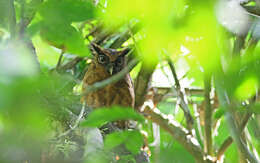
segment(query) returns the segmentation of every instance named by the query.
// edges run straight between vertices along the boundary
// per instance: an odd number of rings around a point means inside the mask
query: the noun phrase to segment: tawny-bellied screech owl
[[[129,49],[120,50],[120,51],[113,49],[103,48],[96,44],[91,44],[91,50],[94,58],[87,71],[85,74],[83,81],[83,92],[86,87],[95,83],[96,82],[104,80],[108,78],[122,70],[126,65],[126,61],[125,56],[129,51]],[[93,108],[104,107],[108,107],[113,105],[117,105],[129,107],[134,107],[134,90],[132,82],[129,74],[126,74],[124,78],[115,83],[110,84],[103,88],[93,92],[91,92],[82,98],[87,105]]]

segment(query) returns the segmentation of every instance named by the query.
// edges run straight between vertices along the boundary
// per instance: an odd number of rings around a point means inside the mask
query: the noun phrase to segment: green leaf
[[[254,104],[250,107],[250,111],[256,114],[260,114],[260,103],[258,102]]]
[[[124,108],[117,106],[115,106],[111,108],[102,108],[94,110],[87,118],[82,124],[84,126],[96,127],[100,127],[106,123],[109,122],[119,120],[128,120],[130,119],[135,120],[141,122],[145,121],[144,120],[143,116],[142,116],[130,108]]]
[[[216,112],[214,114],[214,119],[218,119],[222,117],[224,115],[225,111],[223,107],[219,107],[221,108],[218,108]]]
[[[0,0],[0,26],[2,26],[7,27],[9,18],[9,12],[8,14],[10,6],[9,4],[9,0]]]
[[[106,136],[104,144],[105,149],[108,149],[109,150],[121,144],[126,141],[127,138],[129,133],[127,132],[129,131],[125,131],[121,132],[115,132],[110,134]]]
[[[140,150],[141,146],[142,148],[143,142],[143,138],[140,132],[136,131],[131,131],[133,132],[129,132],[128,137],[125,143],[126,148],[134,154],[137,154]]]
[[[49,0],[43,4],[40,9],[40,13],[46,21],[53,22],[61,21],[69,23],[73,22],[77,22],[84,21],[90,19],[94,17],[94,7],[93,2],[92,4],[90,0],[61,0],[63,1],[57,0]]]
[[[58,48],[63,49],[71,53],[76,54],[80,56],[87,56],[89,53],[89,51],[87,47],[84,42],[84,40],[79,31],[72,26],[68,24],[49,24],[45,22],[42,22],[41,25],[40,34],[42,38],[50,44]]]
[[[104,144],[105,149],[111,149],[121,144],[125,144],[126,147],[131,153],[136,154],[139,152],[141,147],[142,147],[143,143],[143,138],[140,132],[136,130],[132,131],[127,131],[119,132],[115,132],[106,136],[106,138]]]

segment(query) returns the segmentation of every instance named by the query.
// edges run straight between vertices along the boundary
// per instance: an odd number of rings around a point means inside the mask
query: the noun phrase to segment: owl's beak
[[[109,72],[111,76],[113,72],[113,67],[112,65],[109,69]]]
[[[111,76],[113,72],[113,70],[114,64],[112,63],[110,63],[105,66],[105,67],[107,71]]]

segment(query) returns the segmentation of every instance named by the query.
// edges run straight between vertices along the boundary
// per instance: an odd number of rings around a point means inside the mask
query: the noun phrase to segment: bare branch
[[[245,41],[245,36],[236,36],[236,39],[234,43],[234,46],[232,55],[235,56],[239,56],[242,48],[243,48]]]
[[[220,160],[222,156],[228,148],[233,142],[233,140],[231,136],[229,136],[222,144],[219,149],[216,156],[218,161],[219,160]],[[240,133],[243,132],[244,128],[246,127],[247,123],[250,118],[252,114],[251,113],[247,113],[243,119],[241,124],[240,125],[239,130],[240,128]]]
[[[141,110],[140,109],[143,104],[145,100],[145,96],[147,92],[148,84],[153,73],[156,65],[154,64],[150,64],[145,61],[143,61],[142,66],[135,83],[135,107],[137,110]]]
[[[205,124],[205,128],[204,132],[205,132],[204,140],[205,148],[205,152],[210,155],[214,154],[213,153],[212,142],[212,111],[210,99],[211,83],[211,75],[205,75],[204,79],[205,95],[204,94],[205,102],[205,112],[204,116]]]
[[[252,38],[251,38],[248,43],[247,47],[244,53],[246,54],[244,55],[251,55],[253,53],[258,42],[256,39]]]
[[[249,163],[259,163],[260,161],[258,160],[257,159],[250,151],[247,147],[245,143],[245,141],[244,143],[240,136],[240,133],[237,128],[234,121],[235,121],[233,115],[229,112],[227,112],[226,115],[227,118],[226,118],[230,126],[230,128],[232,132],[232,137],[237,145],[239,149],[245,157],[247,159],[251,162]]]
[[[241,152],[244,156],[244,157],[250,161],[250,163],[258,163],[260,162],[251,152],[247,147],[245,143],[241,138],[241,136],[240,132],[235,123],[235,118],[234,120],[233,113],[234,111],[232,103],[231,103],[227,94],[227,92],[222,92],[224,93],[223,95],[225,100],[225,104],[229,105],[227,107],[228,110],[225,115],[226,115],[226,119],[229,125],[230,125],[231,135],[232,138],[238,147]]]
[[[75,122],[75,123],[70,129],[63,133],[58,136],[58,138],[60,138],[67,135],[71,132],[77,128],[84,115],[85,109],[85,103],[84,105],[83,103],[82,108],[79,115],[78,116]]]
[[[85,58],[81,57],[77,57],[79,56],[76,57],[70,61],[65,64],[61,66],[60,67],[59,69],[63,71],[70,69],[73,69],[71,68],[75,67],[76,63],[77,64]]]
[[[184,93],[181,90],[181,88],[178,77],[177,78],[177,73],[176,73],[174,65],[170,58],[167,55],[167,61],[170,67],[173,77],[175,81],[175,89],[179,98],[180,98],[180,105],[184,113],[186,120],[187,124],[187,128],[190,130],[192,129],[194,121],[191,115],[190,110],[187,103],[186,102],[184,97]]]
[[[16,14],[14,4],[14,0],[8,0],[9,2],[9,15],[8,13],[9,17],[9,28],[12,40],[13,39],[16,37],[16,29],[17,25],[16,20]]]
[[[26,3],[26,0],[21,0],[21,16],[19,24],[19,32],[20,36],[22,36],[23,37],[26,27],[30,24],[34,17],[37,11],[38,7],[43,1],[44,0],[34,0],[28,3]],[[29,15],[28,12],[26,12],[28,9],[28,7],[26,6],[30,6],[29,9],[30,7],[29,11],[30,9]]]
[[[64,53],[64,52],[63,48],[62,50],[57,63],[56,66],[56,70],[58,70],[60,68],[63,57]]]
[[[205,163],[213,163],[213,161],[206,159],[204,154],[203,151],[199,145],[199,144],[195,138],[188,134],[188,131],[181,127],[179,123],[168,119],[163,117],[163,115],[158,113],[147,107],[146,106],[143,112],[146,118],[156,123],[165,130],[171,134],[173,138],[179,142],[190,154],[194,156],[194,157],[198,162]]]

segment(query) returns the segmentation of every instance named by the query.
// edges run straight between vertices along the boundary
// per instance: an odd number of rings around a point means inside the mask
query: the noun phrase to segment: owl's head
[[[94,62],[99,65],[104,67],[111,75],[115,74],[120,71],[125,67],[126,61],[125,56],[130,50],[129,48],[125,48],[125,49],[119,51],[114,49],[107,48],[103,48],[98,45],[94,43],[91,43],[91,49],[92,53],[94,56]]]

